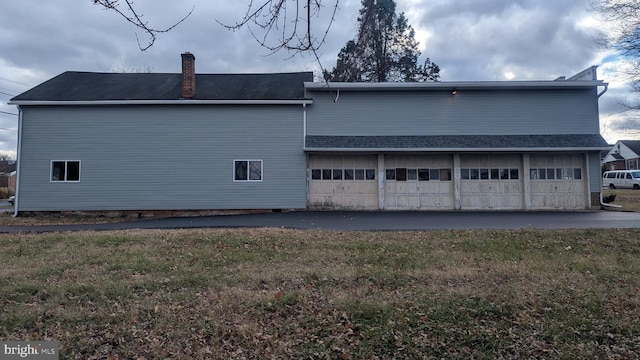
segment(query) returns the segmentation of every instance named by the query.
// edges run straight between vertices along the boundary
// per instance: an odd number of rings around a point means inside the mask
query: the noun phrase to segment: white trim
[[[96,105],[94,106],[107,105],[301,105],[312,104],[314,100],[307,99],[303,100],[107,100],[85,101],[37,101],[21,100],[8,102],[9,105],[49,106],[71,105],[79,106]]]
[[[420,82],[402,83],[398,82],[372,83],[319,82],[305,82],[304,85],[306,90],[325,91],[375,91],[398,90],[469,90],[514,89],[579,88],[588,88],[609,85],[602,80],[582,81],[481,81],[459,82]]]
[[[264,181],[264,161],[261,159],[234,159],[232,169],[233,169],[232,178],[234,183],[255,183]],[[247,180],[236,180],[236,162],[247,162]],[[250,180],[250,162],[260,162],[260,180]]]
[[[50,166],[49,179],[50,183],[80,183],[81,181],[81,160],[51,160],[50,162]],[[65,179],[63,180],[54,180],[52,179],[53,171],[53,163],[56,162],[64,162],[65,164]],[[78,180],[67,180],[68,170],[68,165],[66,165],[70,162],[77,162],[78,164]]]

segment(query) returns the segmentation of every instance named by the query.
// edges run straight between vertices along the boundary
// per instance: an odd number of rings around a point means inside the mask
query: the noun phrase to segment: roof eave
[[[313,147],[305,147],[303,150],[307,152],[390,152],[542,152],[565,151],[600,151],[607,150],[610,148],[604,147],[525,147],[503,148],[335,148]]]
[[[609,85],[602,80],[595,80],[591,81],[488,81],[466,82],[420,82],[402,83],[398,82],[376,83],[310,82],[304,82],[305,90],[320,91],[330,91],[335,90],[350,91],[373,91],[396,90],[448,90],[454,88],[458,90],[481,90],[522,89],[540,89],[585,88],[590,88]]]
[[[28,106],[89,106],[93,105],[97,106],[110,105],[295,105],[312,104],[313,100],[309,99],[285,100],[193,100],[185,99],[183,100],[113,100],[91,101],[42,101],[20,100],[12,100],[8,102],[9,105]]]

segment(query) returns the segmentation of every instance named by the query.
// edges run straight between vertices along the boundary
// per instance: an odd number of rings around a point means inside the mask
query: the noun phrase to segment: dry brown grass
[[[60,341],[62,358],[111,359],[140,358],[306,358],[354,359],[365,358],[637,358],[640,353],[640,230],[510,231],[434,231],[393,233],[305,231],[277,229],[203,230],[90,232],[0,236],[0,339]]]

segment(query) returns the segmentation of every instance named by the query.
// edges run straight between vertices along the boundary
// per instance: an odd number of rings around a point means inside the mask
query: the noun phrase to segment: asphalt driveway
[[[298,229],[393,231],[441,229],[556,229],[601,228],[640,228],[640,213],[607,211],[559,212],[421,212],[414,211],[401,212],[291,211],[292,212],[171,218],[144,220],[105,224],[25,226],[0,227],[0,233],[93,230],[144,229],[226,228],[269,227],[278,227]]]

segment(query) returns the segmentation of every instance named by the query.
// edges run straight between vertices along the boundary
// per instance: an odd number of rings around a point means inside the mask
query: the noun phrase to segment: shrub
[[[0,187],[0,199],[7,199],[11,196],[15,195],[15,193],[14,189],[7,187]]]

